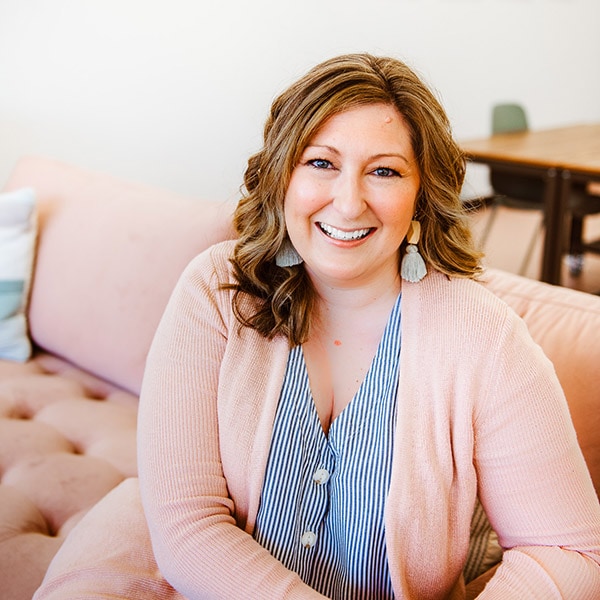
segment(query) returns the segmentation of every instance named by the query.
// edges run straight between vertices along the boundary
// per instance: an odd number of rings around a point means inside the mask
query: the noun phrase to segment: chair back
[[[502,204],[516,208],[529,209],[538,209],[543,206],[544,183],[542,179],[526,175],[507,173],[491,167],[490,172],[490,182],[495,194],[502,197]],[[529,130],[526,111],[522,105],[515,103],[503,103],[492,106],[492,134],[513,133]]]
[[[512,103],[496,104],[492,110],[492,133],[497,134],[524,131],[528,131],[528,122],[525,110],[520,104]]]

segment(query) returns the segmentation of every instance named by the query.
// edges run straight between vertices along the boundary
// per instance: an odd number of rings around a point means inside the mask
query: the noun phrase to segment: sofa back
[[[182,270],[192,257],[217,241],[232,237],[231,222],[232,204],[198,200],[93,172],[45,158],[27,156],[18,162],[6,185],[6,191],[27,187],[33,188],[36,194],[40,227],[29,309],[29,325],[32,339],[39,347],[128,390],[139,393],[146,355],[157,325],[172,289]]]

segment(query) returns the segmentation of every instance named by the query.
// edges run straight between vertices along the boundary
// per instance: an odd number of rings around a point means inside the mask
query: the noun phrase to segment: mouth
[[[364,228],[347,231],[341,230],[325,223],[319,222],[318,225],[321,231],[330,238],[339,241],[357,241],[366,238],[375,228]]]

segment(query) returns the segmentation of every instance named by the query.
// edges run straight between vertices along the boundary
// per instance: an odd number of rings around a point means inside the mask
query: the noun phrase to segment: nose
[[[353,220],[360,216],[365,210],[367,205],[361,180],[359,175],[347,171],[340,173],[333,190],[333,205],[338,212],[347,220]]]

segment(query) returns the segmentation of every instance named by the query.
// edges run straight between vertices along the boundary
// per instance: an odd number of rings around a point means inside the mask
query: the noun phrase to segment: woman
[[[481,268],[458,202],[465,166],[441,105],[415,75],[398,60],[352,54],[321,63],[275,100],[264,130],[264,148],[250,159],[245,178],[246,191],[234,218],[240,240],[215,247],[191,263],[171,301],[149,357],[140,410],[140,486],[158,565],[169,582],[188,597],[219,597],[461,598],[461,575],[467,553],[470,521],[478,494],[505,549],[503,564],[489,586],[489,598],[582,597],[577,590],[598,589],[600,578],[600,513],[554,372],[514,315],[473,280]],[[414,282],[401,281],[399,265],[409,227],[428,272],[407,268]]]
[[[264,131],[264,148],[249,160],[244,195],[234,216],[239,240],[216,245],[195,259],[185,271],[166,310],[149,355],[140,405],[139,430],[140,489],[158,568],[173,587],[188,598],[463,598],[471,518],[479,497],[505,551],[502,563],[480,598],[593,598],[600,588],[600,511],[554,371],[515,314],[476,281],[481,269],[458,198],[466,166],[441,105],[416,75],[398,60],[350,54],[320,64],[275,100]]]

